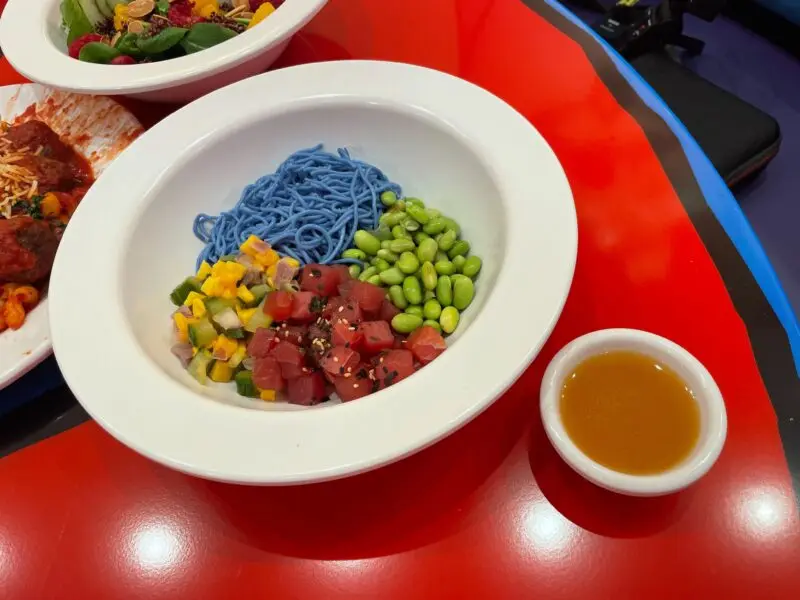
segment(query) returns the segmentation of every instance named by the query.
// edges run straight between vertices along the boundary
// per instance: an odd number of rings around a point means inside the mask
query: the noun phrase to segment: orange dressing
[[[586,359],[567,377],[561,391],[560,410],[563,423],[569,437],[588,457],[610,469],[627,474],[642,475],[661,473],[676,466],[689,456],[700,436],[700,411],[691,390],[674,371],[651,357],[634,352],[614,351]]]

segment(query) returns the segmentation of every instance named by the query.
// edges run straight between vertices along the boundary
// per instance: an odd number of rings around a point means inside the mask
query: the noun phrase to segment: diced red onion
[[[192,313],[191,309],[187,306],[182,306],[176,311],[179,313],[188,318],[188,317],[192,317]]]
[[[241,364],[244,369],[248,370],[252,370],[254,366],[255,360],[253,357],[248,357],[243,360]]]
[[[261,240],[259,240],[252,243],[251,248],[258,254],[264,253],[270,250],[271,248],[270,244]]]
[[[177,343],[171,347],[171,352],[180,360],[183,367],[187,368],[193,357],[193,348],[191,344],[185,343]]]
[[[253,258],[245,254],[239,254],[236,260],[238,263],[243,265],[247,267],[251,267],[255,264]]]
[[[277,264],[276,272],[273,281],[275,289],[283,289],[284,284],[291,282],[294,278],[299,270],[299,268],[289,264],[286,260],[281,259]]]
[[[254,285],[262,283],[262,273],[258,269],[252,268],[248,268],[242,280],[242,284],[248,287]]]

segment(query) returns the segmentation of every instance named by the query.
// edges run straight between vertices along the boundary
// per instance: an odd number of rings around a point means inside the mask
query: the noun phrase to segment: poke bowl
[[[555,325],[570,287],[577,253],[577,223],[570,187],[558,160],[534,127],[504,102],[476,86],[437,71],[395,63],[344,61],[284,69],[236,83],[184,107],[141,137],[93,186],[61,243],[54,267],[50,310],[56,358],[73,393],[98,423],[127,446],[169,467],[204,478],[252,485],[306,483],[352,475],[395,461],[438,441],[486,409],[532,361]],[[75,293],[91,282],[95,293],[76,310]],[[98,248],[91,272],[77,268],[90,248]],[[234,113],[218,109],[236,98],[240,108]],[[114,193],[113,208],[101,199]]]
[[[157,102],[186,102],[233,82],[264,71],[280,56],[294,34],[320,11],[327,0],[131,0],[9,0],[0,20],[0,36],[5,56],[17,71],[33,81],[71,92],[102,95],[124,95]]]

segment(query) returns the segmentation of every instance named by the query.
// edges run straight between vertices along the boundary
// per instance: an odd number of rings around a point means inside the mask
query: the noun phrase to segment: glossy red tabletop
[[[785,335],[749,270],[704,200],[677,139],[625,84],[598,43],[541,0],[334,0],[292,43],[278,66],[323,59],[368,58],[413,62],[457,74],[499,95],[525,115],[554,147],[573,188],[579,221],[579,254],[573,287],[559,324],[537,360],[505,396],[458,433],[407,460],[365,475],[319,485],[282,488],[246,488],[206,482],[166,470],[122,446],[91,422],[0,459],[0,598],[271,598],[397,598],[758,598],[800,599],[800,518],[789,464],[797,465],[797,427],[779,427],[776,397],[800,399]],[[716,379],[728,405],[729,431],[726,447],[710,474],[689,490],[661,499],[624,498],[598,489],[577,476],[559,459],[544,435],[538,412],[538,390],[543,371],[554,352],[580,334],[606,327],[637,327],[669,337],[700,358]],[[169,109],[128,103],[150,125]],[[0,61],[0,84],[22,80]]]

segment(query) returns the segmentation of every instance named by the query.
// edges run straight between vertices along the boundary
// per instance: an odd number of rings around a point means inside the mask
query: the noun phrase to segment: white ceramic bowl
[[[35,84],[24,84],[0,87],[0,119],[12,123],[34,118],[44,122],[90,163],[95,176],[99,176],[105,169],[143,130],[136,118],[124,108],[109,98],[70,94]],[[36,308],[27,315],[24,325],[18,330],[6,330],[0,333],[0,389],[9,385],[44,360],[52,351],[47,305],[49,300],[46,296]]]
[[[190,104],[151,129],[105,173],[85,199],[61,244],[52,276],[51,318],[55,353],[69,386],[89,413],[114,436],[141,453],[176,469],[211,479],[258,484],[277,484],[318,481],[360,472],[402,458],[444,437],[488,407],[530,363],[548,336],[559,315],[571,283],[577,248],[576,217],[570,189],[560,164],[544,140],[523,117],[490,93],[452,76],[413,66],[390,63],[343,61],[283,69],[237,83]],[[418,196],[456,218],[484,263],[476,295],[447,351],[433,363],[398,385],[354,402],[307,408],[242,398],[228,384],[203,387],[192,380],[171,354],[170,290],[192,272],[201,244],[191,233],[196,212],[216,213],[234,205],[245,185],[270,172],[293,151],[322,142],[330,149],[346,146],[354,156],[377,164],[410,195]]]
[[[545,372],[540,391],[540,410],[547,436],[561,457],[577,472],[600,487],[623,494],[634,496],[656,496],[669,494],[684,489],[705,475],[717,459],[724,445],[727,432],[727,417],[723,398],[713,378],[704,366],[686,350],[667,339],[644,331],[628,329],[609,329],[594,332],[573,340],[556,355]],[[620,350],[636,352],[650,356],[672,368],[686,383],[695,395],[701,413],[701,435],[693,451],[683,462],[672,469],[660,474],[643,476],[620,473],[597,463],[584,454],[567,435],[560,414],[560,397],[565,378],[586,358],[607,352]]]
[[[316,15],[328,0],[288,0],[262,23],[238,36],[214,47],[185,57],[150,64],[118,66],[90,64],[73,59],[66,54],[66,37],[61,27],[60,0],[9,0],[0,20],[0,38],[4,54],[15,69],[31,80],[64,90],[101,95],[129,95],[145,100],[164,102],[186,102],[234,82],[264,71],[280,56],[294,34]]]

